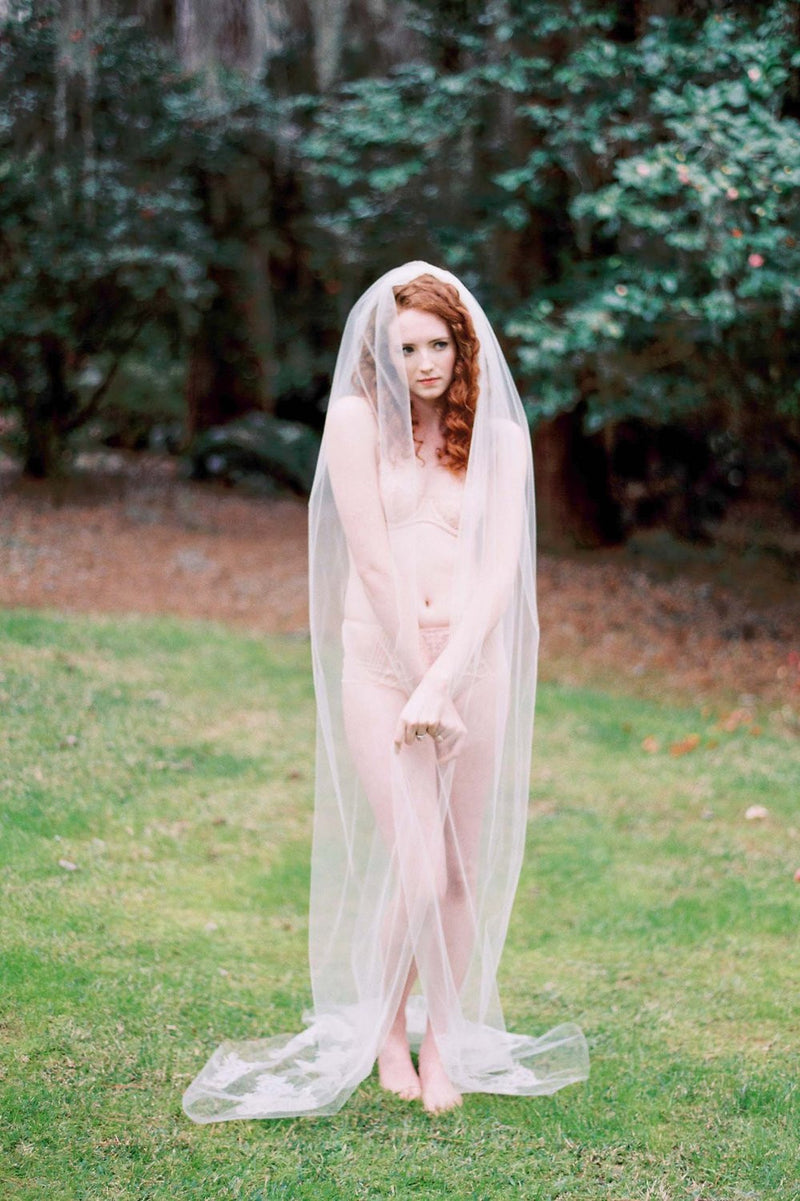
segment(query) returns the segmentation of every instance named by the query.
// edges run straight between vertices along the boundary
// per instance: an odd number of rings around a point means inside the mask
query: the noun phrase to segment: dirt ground
[[[105,452],[81,459],[71,478],[57,485],[23,480],[9,463],[0,464],[0,605],[89,613],[169,614],[222,621],[257,632],[302,632],[307,629],[306,510],[303,501],[243,495],[220,486],[181,480],[173,458]],[[730,530],[725,548],[691,548],[659,534],[638,537],[626,549],[539,555],[539,591],[542,633],[541,675],[571,683],[591,683],[709,705],[727,721],[750,723],[767,717],[791,729],[800,730],[800,586],[791,580],[785,563],[749,544],[746,554]]]

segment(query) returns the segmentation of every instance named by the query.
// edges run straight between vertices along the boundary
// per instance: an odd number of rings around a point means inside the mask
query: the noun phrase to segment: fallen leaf
[[[733,732],[741,726],[746,725],[751,725],[753,721],[753,714],[751,710],[746,708],[736,708],[725,718],[720,720],[719,724],[722,729],[728,732]]]
[[[700,736],[696,734],[690,734],[683,739],[670,745],[670,754],[676,757],[681,756],[694,750],[700,743]]]
[[[649,754],[654,754],[658,752],[660,748],[659,741],[653,736],[647,736],[642,742],[641,746],[644,751]]]
[[[63,858],[58,860],[58,865],[65,870],[69,871],[73,871],[77,870],[77,864],[67,859]]]

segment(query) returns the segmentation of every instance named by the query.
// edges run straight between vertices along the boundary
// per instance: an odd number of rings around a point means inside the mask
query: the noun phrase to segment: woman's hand
[[[399,752],[404,744],[409,746],[429,736],[433,738],[439,753],[439,761],[445,763],[457,756],[462,748],[467,730],[445,688],[424,678],[410,696],[399,717],[395,732],[394,743],[395,752]]]

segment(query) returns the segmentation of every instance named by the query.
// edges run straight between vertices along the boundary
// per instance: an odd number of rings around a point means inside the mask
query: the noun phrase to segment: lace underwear
[[[344,655],[342,680],[344,684],[376,684],[385,687],[407,691],[396,672],[391,648],[381,627],[374,623],[345,618],[342,625],[342,636]],[[502,652],[496,636],[489,636],[477,661],[465,671],[459,689],[466,688],[477,681],[502,673],[500,659]],[[450,625],[421,627],[418,632],[420,649],[425,670],[431,666],[447,645],[450,635]]]
[[[346,619],[341,627],[344,651],[343,683],[374,683],[393,688],[402,688],[392,662],[393,657],[386,638],[380,626],[368,622]],[[441,653],[447,644],[450,632],[449,625],[430,627],[419,629],[419,642],[425,668],[429,667]]]

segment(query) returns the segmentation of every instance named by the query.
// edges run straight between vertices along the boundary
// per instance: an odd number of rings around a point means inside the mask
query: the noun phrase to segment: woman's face
[[[402,345],[402,355],[411,398],[418,402],[432,404],[445,394],[452,380],[456,359],[456,346],[450,329],[446,322],[433,314],[415,309],[402,309],[398,315],[398,336]]]

